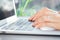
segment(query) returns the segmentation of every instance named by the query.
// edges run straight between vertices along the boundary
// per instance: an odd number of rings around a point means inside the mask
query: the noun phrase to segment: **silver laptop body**
[[[29,22],[28,19],[30,17],[18,17],[17,19],[16,15],[16,10],[15,7],[14,0],[13,1],[14,7],[14,11],[15,15],[13,15],[9,17],[2,20],[0,20],[0,33],[11,34],[27,34],[40,35],[60,35],[60,31],[52,30],[42,30],[32,27],[32,22]]]

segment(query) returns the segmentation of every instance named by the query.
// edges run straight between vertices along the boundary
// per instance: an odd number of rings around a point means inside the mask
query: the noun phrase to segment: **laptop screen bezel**
[[[10,24],[16,21],[17,19],[16,9],[15,5],[15,1],[13,0],[14,12],[15,14],[7,18],[6,17],[7,24]]]

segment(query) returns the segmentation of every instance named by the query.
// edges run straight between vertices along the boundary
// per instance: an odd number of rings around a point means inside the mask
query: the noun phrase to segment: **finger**
[[[40,17],[38,20],[37,18],[35,22],[44,22],[44,16]]]
[[[41,18],[37,19],[33,24],[33,26],[39,24],[39,23],[43,23],[44,21],[42,16]]]
[[[54,11],[47,9],[49,8],[44,7],[46,8],[43,8],[39,11],[32,17],[28,20],[34,21],[42,16],[55,13],[56,12],[52,12]]]
[[[41,10],[37,12],[37,15],[33,18],[33,22],[34,21],[39,18],[45,15],[48,10],[49,12],[48,8],[42,8]]]
[[[52,11],[47,8],[44,8],[40,10],[37,14],[35,18],[32,19],[35,20],[36,20],[44,16],[48,16],[49,15],[53,16],[53,13],[56,13]]]
[[[35,25],[35,29],[36,28],[40,29],[43,25],[44,27],[43,23],[38,23],[40,24]]]
[[[38,17],[39,19],[40,13],[40,11],[38,11],[35,16],[32,20],[33,21],[35,21]]]
[[[35,22],[31,25],[34,27],[36,26],[34,25],[41,24],[39,22]]]
[[[38,15],[38,11],[36,14],[29,18],[29,21],[35,21],[33,19]]]
[[[34,21],[42,16],[46,14],[46,12],[47,12],[51,11],[47,9],[49,8],[42,8],[40,11],[36,12],[36,14],[30,18],[29,19],[30,21]]]
[[[35,16],[34,14],[33,16],[28,19],[28,20],[32,22],[32,20]]]

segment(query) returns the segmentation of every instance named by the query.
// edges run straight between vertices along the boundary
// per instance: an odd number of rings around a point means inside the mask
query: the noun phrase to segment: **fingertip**
[[[32,18],[31,16],[28,20],[28,21],[32,22]]]
[[[32,20],[28,19],[28,21],[32,22]]]
[[[33,16],[28,19],[30,22],[34,22],[33,18],[35,17]]]
[[[32,25],[32,27],[35,27],[35,25]]]
[[[40,29],[40,26],[38,25],[36,25],[35,28]]]
[[[34,27],[38,24],[35,23],[33,23],[32,26]]]
[[[34,22],[33,20],[29,20],[27,21]]]
[[[40,15],[36,15],[32,20],[32,21],[36,21],[39,17],[38,16]]]

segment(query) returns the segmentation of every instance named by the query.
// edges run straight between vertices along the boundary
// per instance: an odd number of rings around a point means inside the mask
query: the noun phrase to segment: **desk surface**
[[[38,36],[26,35],[0,35],[0,40],[60,40],[60,36]]]

